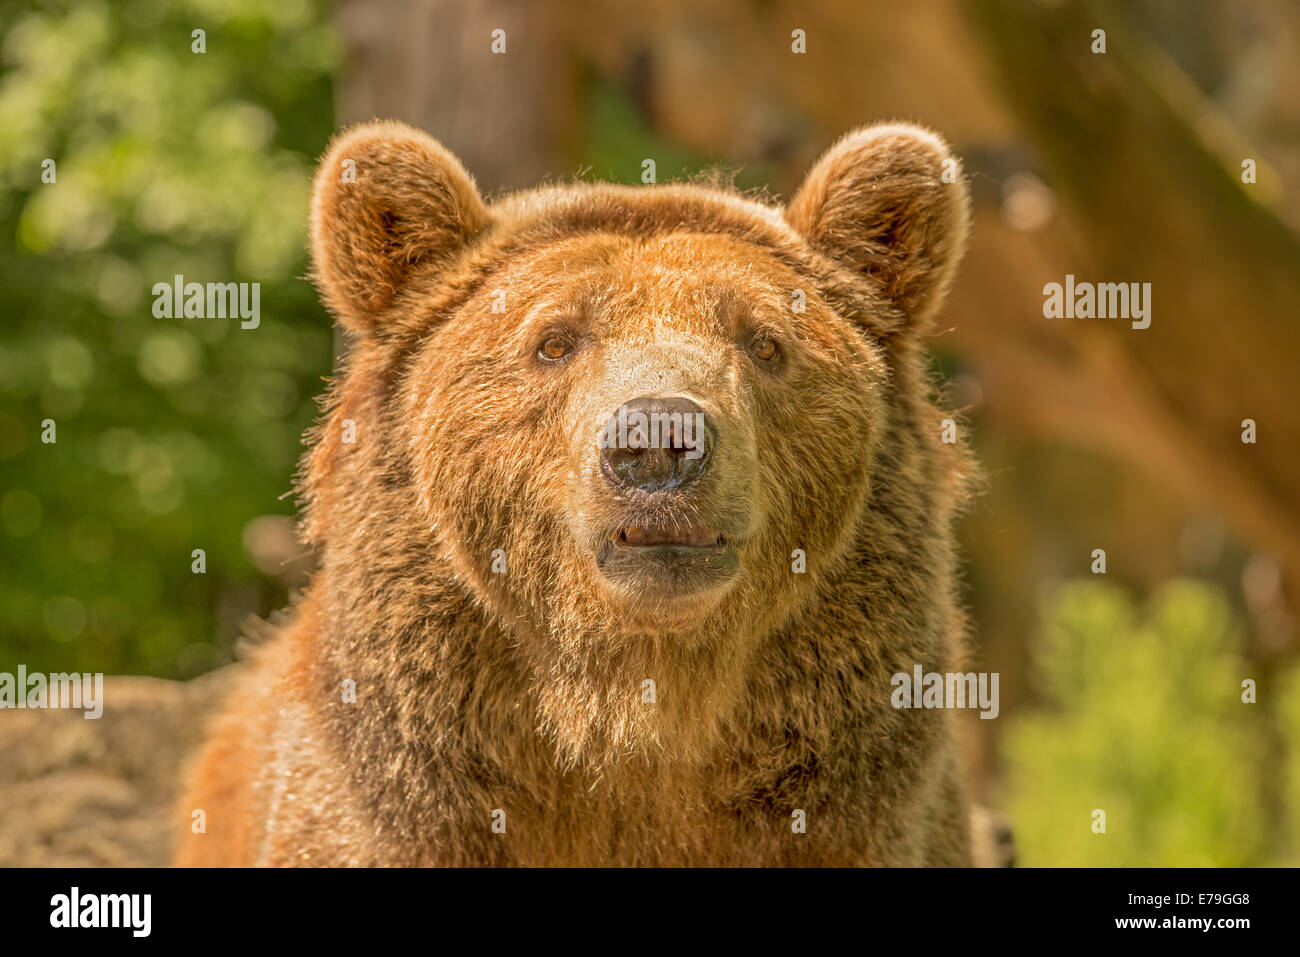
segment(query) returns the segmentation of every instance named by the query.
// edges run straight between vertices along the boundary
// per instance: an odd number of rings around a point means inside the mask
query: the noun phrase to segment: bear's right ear
[[[357,126],[336,138],[321,161],[313,183],[311,222],[312,275],[326,305],[343,325],[359,333],[373,330],[381,313],[391,306],[417,266],[449,258],[486,225],[489,216],[472,178],[453,155],[428,135],[398,122],[382,121]]]

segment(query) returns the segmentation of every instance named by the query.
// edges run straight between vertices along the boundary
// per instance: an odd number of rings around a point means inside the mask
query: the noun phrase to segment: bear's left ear
[[[821,253],[872,278],[904,314],[909,328],[920,328],[940,309],[963,252],[969,224],[969,194],[960,164],[941,137],[911,124],[883,124],[852,131],[831,147],[813,166],[787,208],[785,219]]]
[[[360,125],[338,136],[322,159],[313,183],[311,222],[313,277],[324,301],[341,323],[356,332],[372,332],[418,266],[450,258],[487,224],[488,214],[474,183],[459,161],[433,138],[403,123],[384,121]]]

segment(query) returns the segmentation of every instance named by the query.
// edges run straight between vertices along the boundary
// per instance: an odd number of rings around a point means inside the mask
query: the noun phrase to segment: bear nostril
[[[694,401],[681,397],[660,397],[644,396],[623,404],[609,418],[600,440],[601,470],[607,481],[617,489],[650,492],[676,491],[694,483],[703,475],[711,459],[715,441],[712,425],[704,411]]]

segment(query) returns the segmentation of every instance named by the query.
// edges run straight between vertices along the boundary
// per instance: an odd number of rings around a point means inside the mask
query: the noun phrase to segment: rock
[[[182,764],[202,739],[205,722],[228,687],[233,671],[225,667],[188,683],[137,677],[106,677],[104,684],[104,711],[100,719],[86,719],[80,710],[0,710],[0,866],[166,866],[171,859],[172,803],[178,795]]]
[[[1008,819],[998,811],[975,804],[971,809],[971,822],[972,854],[974,866],[979,867],[1007,868],[1015,866],[1015,846],[1013,829]]]

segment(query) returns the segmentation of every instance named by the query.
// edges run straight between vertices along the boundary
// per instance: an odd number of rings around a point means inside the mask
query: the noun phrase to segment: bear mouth
[[[726,537],[715,529],[704,528],[692,529],[667,528],[638,525],[632,525],[619,530],[612,540],[616,547],[633,548],[677,547],[692,548],[724,548],[727,543]]]
[[[729,583],[739,570],[739,557],[734,540],[719,529],[707,526],[635,525],[621,527],[608,536],[595,552],[597,565],[603,577],[638,597],[649,600],[677,597],[720,588]]]

